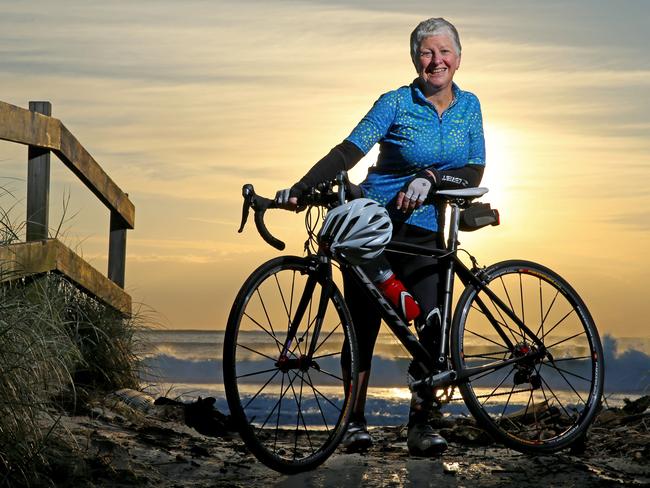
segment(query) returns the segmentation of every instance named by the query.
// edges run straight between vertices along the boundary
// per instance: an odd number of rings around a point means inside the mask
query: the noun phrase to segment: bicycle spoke
[[[492,391],[491,393],[487,395],[485,401],[481,402],[481,405],[484,406],[485,404],[494,394],[508,378],[512,372],[512,370],[508,371],[504,377],[499,383]]]
[[[562,368],[556,366],[551,363],[553,362],[545,362],[541,364],[547,365],[555,369],[559,372],[562,372],[575,377],[589,383],[591,382],[591,378],[586,378],[577,374]]]
[[[542,342],[545,338],[547,336],[557,327],[572,313],[575,312],[575,309],[572,309],[549,330],[547,331],[545,335],[541,337]]]
[[[251,373],[244,374],[236,376],[237,379],[253,376],[260,374],[267,373],[273,371],[279,371],[276,367],[268,369]]]
[[[539,422],[537,416],[537,410],[535,405],[534,396],[534,389],[531,388],[530,393],[529,401],[529,405],[532,405],[532,409],[534,424],[539,427]],[[540,435],[541,433],[541,428],[539,431]],[[528,407],[526,411],[527,413],[528,409]]]
[[[509,351],[506,347],[505,349],[503,344],[500,344],[482,335],[468,329],[465,329],[465,331],[477,336],[500,347],[504,348],[504,352],[505,351],[509,352]]]
[[[329,403],[340,412],[342,412],[342,410],[328,398],[317,388],[313,385],[313,382],[306,380],[304,381],[313,389],[315,393],[317,393],[325,400]],[[303,376],[299,374],[302,378],[304,377]],[[311,380],[311,376],[309,376],[310,378]]]
[[[314,354],[322,347],[333,333],[342,325],[341,322],[338,322],[338,323],[328,334],[315,349],[314,352]]]
[[[290,300],[289,311],[289,315],[290,317],[293,313],[293,302],[295,286],[296,271],[294,270],[292,271],[291,288]],[[289,331],[290,324],[289,322],[288,325],[288,329]]]
[[[314,371],[316,371],[320,372],[336,379],[340,381],[340,382],[344,382],[343,378],[340,377],[323,369],[318,369]]]
[[[277,375],[280,371],[280,369],[276,370],[275,374],[270,377],[262,387],[258,390],[253,397],[249,399],[247,403],[242,407],[244,411],[248,408],[248,407],[266,387]]]
[[[300,423],[301,421],[305,431],[312,453],[314,452],[313,445],[306,424],[304,417],[302,413],[302,393],[304,380],[302,377],[300,381],[301,383],[300,387],[299,400],[296,396],[295,388],[291,387],[293,394],[295,401],[296,399],[297,410],[298,410],[296,422],[296,429],[294,435],[294,459],[296,459],[298,439],[298,434]]]
[[[580,332],[563,340],[562,340],[551,345],[546,347],[548,349],[546,350],[550,350],[553,347],[568,341],[582,335],[585,335],[586,333],[584,330]]]
[[[339,352],[335,351],[335,352],[325,354],[317,356],[313,356],[312,359],[318,359],[328,357],[341,355],[343,353]]]
[[[522,273],[518,274],[519,278],[520,297],[521,305],[521,312],[522,314],[521,319],[522,323],[526,324],[525,317],[525,312],[523,296],[523,292]]]
[[[287,316],[287,331],[289,331],[291,322],[291,315],[289,307],[288,307],[280,284],[276,272],[273,275],[284,309]],[[292,281],[292,290],[293,288],[293,279]],[[295,278],[295,271],[294,276]]]
[[[511,328],[511,327],[507,325],[507,320],[503,315],[500,308],[495,303],[491,297],[488,297],[494,308],[495,308],[501,319],[501,321],[495,321],[499,324],[506,328],[510,332],[513,339],[515,343],[518,342],[517,335],[521,335],[522,339],[524,339],[520,329],[519,333]],[[511,311],[514,313],[514,310]]]
[[[499,370],[490,370],[488,371],[483,373],[477,376],[471,377],[472,381],[477,381],[491,374],[495,373]],[[490,363],[486,365],[483,366],[488,366],[491,364],[498,364],[496,363]],[[511,372],[515,369],[513,369],[509,372]]]
[[[312,386],[312,391],[315,400],[319,409],[319,411],[327,432],[329,432],[329,428],[321,405],[315,390]],[[307,377],[309,378],[309,382],[306,383],[310,384],[312,382],[311,377],[308,370],[307,372],[306,370]]]
[[[505,285],[505,283],[502,276],[500,276],[499,279],[501,281],[502,287],[506,295],[508,302],[513,313],[514,313],[515,308],[514,307],[508,291]]]
[[[279,399],[278,402],[278,409],[277,416],[275,433],[274,438],[274,450],[277,450],[277,440],[279,428],[279,424],[281,409],[281,405],[284,394],[282,394]],[[283,387],[285,375],[283,375],[282,378],[282,382],[281,391]],[[285,394],[288,389],[292,382],[290,382],[289,385],[285,391]]]
[[[538,330],[535,334],[535,336],[538,336],[540,329],[543,335],[544,329],[544,323],[543,300],[543,295],[542,282],[541,278],[538,277],[538,289],[539,293],[540,315],[540,326]]]
[[[504,417],[513,393],[515,388],[515,387],[514,383],[513,385],[507,399],[503,409],[501,413],[500,418],[502,420],[505,418],[507,420],[516,427],[516,425],[509,418],[505,417]]]
[[[549,400],[544,389],[543,383],[540,387],[544,400],[548,407],[549,406],[550,406]],[[542,363],[538,364],[535,370],[537,375],[541,378],[541,364]]]
[[[242,314],[248,318],[255,324],[260,328],[267,334],[276,342],[276,346],[278,347],[278,351],[280,354],[281,350],[280,348],[284,345],[277,339],[275,335],[270,332],[256,320],[247,313]]]
[[[501,322],[495,318],[496,323],[502,326],[511,332],[511,336],[513,337],[515,343],[518,341],[515,335],[517,332],[507,325],[506,320],[503,316],[499,307],[493,302],[492,298],[488,297],[497,311],[502,320]],[[489,320],[491,320],[488,317],[479,307],[471,306],[476,310],[483,315]],[[521,331],[518,333],[521,334]],[[522,337],[523,340],[523,334]]]
[[[280,389],[281,393],[281,395],[274,405],[274,406],[265,420],[261,427],[259,427],[258,432],[261,432],[262,430],[273,415],[281,400],[288,390],[288,386],[287,388],[284,392],[282,391],[284,382],[284,376],[283,374],[282,381],[282,385]]]
[[[313,300],[312,298],[309,302],[308,309],[308,316],[307,314],[308,321],[308,325],[303,336],[303,337],[305,341],[306,349],[305,354],[309,349],[309,332],[316,319],[315,315],[313,320],[311,317],[312,317],[312,310]]]
[[[465,359],[480,358],[490,360],[501,359],[505,359],[504,355],[508,353],[508,351],[504,352],[498,352],[481,354],[477,354],[471,355],[465,354],[464,357]]]
[[[557,299],[560,293],[559,289],[556,289],[556,292],[543,318],[540,326],[534,335],[538,336],[540,331],[543,329],[543,325],[546,321],[547,318]],[[545,333],[542,337],[548,333],[549,332]]]
[[[540,374],[540,378],[543,384],[545,384],[548,390],[552,395],[553,397],[558,403],[567,416],[568,417],[570,418],[571,416],[567,410],[564,406],[564,405],[557,396],[546,380]]]
[[[592,359],[592,356],[580,356],[582,357],[577,357],[559,358],[555,358],[554,357],[553,362],[558,363],[556,362],[570,361],[583,360],[588,359]]]
[[[276,341],[279,345],[279,341],[277,341],[276,336],[277,336],[273,328],[272,322],[268,313],[266,306],[259,290],[257,287],[256,291],[260,302],[264,311],[264,313],[266,317],[270,328],[272,332],[272,336]],[[282,343],[278,347],[278,352],[281,352]],[[249,316],[253,321],[257,323],[256,321],[255,321]],[[262,327],[265,331],[267,330]],[[261,324],[257,324],[260,325],[261,328]]]
[[[297,348],[301,355],[302,353],[299,346],[300,343],[305,342],[305,344],[308,344],[308,334],[317,319],[317,315],[310,319],[308,314],[308,320],[307,325],[305,330],[302,334],[299,340],[295,341],[298,343],[294,347],[294,352]],[[309,314],[311,314],[311,305],[312,301],[310,299],[309,308]]]
[[[586,403],[578,391],[574,388],[572,383],[568,380],[564,374],[565,373],[583,380],[584,381],[591,382],[591,380],[584,378],[569,372],[561,369],[548,363],[543,363],[543,365],[550,367],[557,371],[558,373],[564,380],[567,384],[580,400],[583,404],[587,404]]]
[[[238,342],[237,346],[241,347],[249,351],[259,355],[274,362],[276,362],[276,358],[271,357],[247,346]]]

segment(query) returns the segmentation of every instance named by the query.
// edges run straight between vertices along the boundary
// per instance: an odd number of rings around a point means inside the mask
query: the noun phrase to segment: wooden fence
[[[0,247],[0,259],[5,270],[9,267],[12,271],[27,274],[55,271],[64,274],[78,286],[113,307],[126,313],[131,312],[131,297],[124,292],[127,229],[134,229],[135,208],[127,196],[113,181],[61,121],[51,116],[51,104],[47,102],[29,102],[29,110],[0,101],[0,139],[28,145],[26,242]],[[100,273],[56,239],[49,239],[49,213],[50,157],[52,151],[89,189],[110,210],[110,220],[107,277]]]

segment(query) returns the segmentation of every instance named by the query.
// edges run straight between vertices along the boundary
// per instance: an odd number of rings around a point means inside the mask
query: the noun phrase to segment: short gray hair
[[[421,43],[425,38],[437,35],[446,35],[452,40],[457,54],[461,55],[461,45],[458,33],[454,25],[442,18],[430,18],[420,23],[411,34],[410,41],[411,56],[416,69],[418,65],[418,51]]]

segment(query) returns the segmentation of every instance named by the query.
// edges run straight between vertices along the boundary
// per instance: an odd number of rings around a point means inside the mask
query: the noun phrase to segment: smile
[[[439,73],[443,72],[447,70],[447,68],[437,68],[435,69],[430,71],[430,73]]]

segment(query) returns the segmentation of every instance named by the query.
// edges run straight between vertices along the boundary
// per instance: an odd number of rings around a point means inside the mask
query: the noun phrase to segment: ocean
[[[188,401],[201,397],[212,397],[216,399],[215,408],[224,413],[229,413],[225,395],[222,370],[223,331],[161,330],[147,330],[140,333],[140,354],[144,359],[145,371],[141,374],[148,392],[155,396],[166,396]],[[366,416],[370,425],[399,425],[405,423],[408,415],[410,394],[407,384],[408,355],[403,348],[390,333],[383,333],[379,335],[373,359],[371,378],[366,407]],[[603,339],[605,359],[605,400],[608,406],[622,406],[624,398],[634,399],[650,392],[650,338],[616,338],[606,335]],[[455,390],[453,400],[442,410],[448,415],[463,415],[468,413],[459,393]],[[241,388],[242,394],[254,395],[262,380],[252,380]],[[268,344],[263,332],[250,332],[247,340],[253,343]],[[560,401],[574,395],[571,391],[563,391],[559,379],[555,389]],[[494,385],[486,384],[481,386],[484,391],[490,391]],[[512,408],[517,408],[517,398],[512,398]],[[253,362],[253,358],[241,357],[243,363],[249,361]],[[330,391],[324,395],[340,395],[338,391]],[[525,397],[521,403],[520,407],[525,407]],[[271,407],[262,403],[262,409]],[[498,403],[493,408],[500,408]]]

